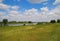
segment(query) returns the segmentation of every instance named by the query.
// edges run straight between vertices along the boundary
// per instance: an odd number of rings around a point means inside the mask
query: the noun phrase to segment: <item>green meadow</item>
[[[0,25],[0,41],[60,41],[60,24],[59,23],[47,24],[49,23],[45,24],[41,24],[29,26],[3,26],[1,27]]]

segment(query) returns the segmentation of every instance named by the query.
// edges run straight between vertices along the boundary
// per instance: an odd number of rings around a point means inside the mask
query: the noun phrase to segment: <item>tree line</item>
[[[5,26],[9,25],[7,24],[12,24],[23,23],[32,23],[32,21],[27,21],[29,22],[25,21],[21,22],[11,21],[8,22],[8,19],[3,19],[1,23],[0,21],[0,25]]]
[[[57,21],[55,20],[51,20],[50,23],[60,23],[60,19],[57,19]]]
[[[2,23],[1,21],[0,23],[4,24],[3,25],[3,26],[7,26],[9,22],[8,22],[8,19],[3,19]],[[57,21],[55,20],[51,20],[50,23],[60,23],[60,19],[57,19]],[[12,22],[9,23],[18,23],[16,21],[12,21]],[[30,21],[29,21],[28,23],[34,23]],[[23,22],[18,22],[21,23],[25,23]]]

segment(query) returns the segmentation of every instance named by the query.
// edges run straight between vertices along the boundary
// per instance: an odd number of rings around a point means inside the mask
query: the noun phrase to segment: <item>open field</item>
[[[56,24],[41,24],[33,26],[14,26],[16,27],[12,26],[8,27],[9,26],[1,27],[0,28],[0,41],[60,41],[60,24],[58,23],[54,23]]]

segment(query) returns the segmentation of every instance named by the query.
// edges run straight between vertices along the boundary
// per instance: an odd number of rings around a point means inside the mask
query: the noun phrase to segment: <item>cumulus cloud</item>
[[[3,19],[5,12],[0,12],[0,21]]]
[[[0,5],[0,9],[3,10],[11,10],[9,9],[14,10],[18,10],[20,8],[17,6],[12,6],[1,3]]]
[[[21,14],[17,11],[10,11],[9,14],[9,16],[14,17],[16,17],[20,15]]]
[[[31,3],[40,3],[48,1],[49,0],[26,0],[29,1]]]
[[[56,8],[48,12],[49,15],[48,16],[51,20],[53,19],[57,19],[55,20],[60,19],[60,13],[59,9],[60,11],[60,6],[56,6],[58,7],[54,7]]]
[[[0,10],[6,10],[7,12],[2,13],[4,12],[0,12],[0,19],[2,19],[6,18],[10,21],[14,20],[15,22],[15,20],[18,21],[32,21],[36,22],[43,21],[49,21],[53,19],[59,19],[60,17],[60,6],[56,6],[55,9],[51,10],[48,9],[48,7],[44,7],[40,8],[40,10],[33,8],[26,10],[21,13],[18,11],[19,7],[17,6],[11,6],[1,3],[0,4]],[[28,0],[31,2],[38,3],[44,2],[44,0]],[[48,0],[45,0],[46,1]],[[8,10],[10,11],[7,11]]]
[[[55,0],[54,5],[59,4],[60,2],[60,0]]]
[[[9,19],[11,16],[13,20],[14,19],[13,16],[16,18],[16,16],[20,15],[16,13],[19,13],[17,12],[19,8],[18,6],[12,6],[1,3],[0,4],[0,20],[4,19],[5,18]],[[10,14],[10,15],[9,16],[9,14]]]
[[[18,10],[20,8],[17,6],[11,6],[11,9],[14,10]]]
[[[20,17],[20,13],[17,11],[10,11],[8,15],[8,19],[13,20],[18,20]]]
[[[3,12],[0,12],[0,17],[3,16]]]
[[[49,12],[48,7],[41,7],[43,8],[39,8],[41,9],[41,13],[43,14],[47,14]]]
[[[4,16],[1,17],[9,19],[9,21],[13,20],[20,21],[31,21],[35,22],[44,21],[49,21],[55,19],[59,19],[60,18],[60,14],[59,9],[60,11],[60,6],[56,7],[55,9],[48,11],[50,10],[46,7],[41,8],[39,12],[39,10],[34,8],[27,10],[26,10],[22,13],[19,12],[14,10],[9,11],[8,15]]]
[[[0,4],[2,1],[4,0],[0,0]]]
[[[34,8],[31,8],[33,9],[25,10],[24,14],[27,15],[34,15],[38,13],[38,10]]]
[[[8,10],[10,7],[11,6],[1,3],[0,4],[0,9],[4,10]]]

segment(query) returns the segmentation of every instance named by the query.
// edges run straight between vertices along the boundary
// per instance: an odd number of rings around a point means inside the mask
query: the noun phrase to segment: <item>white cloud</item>
[[[19,6],[12,6],[1,3],[0,4],[0,9],[3,10],[18,10],[19,8]]]
[[[0,17],[4,16],[3,15],[3,12],[0,12]]]
[[[0,5],[0,9],[4,10],[8,10],[10,7],[11,6],[1,3]]]
[[[18,10],[20,8],[17,6],[11,6],[11,9],[14,10]]]
[[[27,10],[26,10],[22,13],[21,13],[16,10],[17,11],[13,10],[9,11],[8,15],[4,16],[2,16],[2,18],[6,18],[10,20],[9,21],[13,20],[20,21],[36,21],[34,22],[43,21],[49,21],[55,19],[59,19],[60,18],[60,14],[59,9],[60,11],[60,6],[59,6],[54,9],[50,11],[48,11],[50,10],[46,7],[41,8],[41,11],[39,11],[39,10],[34,8]],[[1,16],[1,12],[0,14]]]
[[[41,10],[42,15],[43,14],[47,14],[49,12],[48,7],[42,7]]]
[[[60,19],[60,13],[59,9],[60,11],[60,6],[57,6],[56,8],[50,11],[49,10],[47,17],[48,15],[48,19],[52,20],[56,19],[54,20]]]
[[[48,11],[48,7],[43,7],[42,6],[41,11],[46,12]]]
[[[49,0],[26,0],[29,1],[31,3],[40,3],[48,1]]]
[[[5,12],[0,12],[0,20],[1,22],[4,16]]]
[[[1,3],[3,0],[0,0]]]
[[[34,8],[28,10],[25,10],[24,14],[25,13],[27,15],[34,15],[39,12],[38,11],[38,10]]]
[[[2,11],[0,11],[0,20],[4,19],[5,18],[9,19],[11,16],[12,20],[13,18],[14,20],[13,15],[16,19],[16,15],[18,18],[19,14],[18,11],[19,7],[17,6],[12,6],[1,3],[0,4],[0,10],[4,10]],[[6,12],[5,13],[5,11],[6,11]],[[4,13],[3,14],[3,12],[4,12]],[[9,16],[9,14],[10,14],[10,15]]]
[[[60,12],[59,11],[60,10],[59,8],[60,8],[60,6],[57,7],[54,9],[53,10],[49,11],[49,9],[46,7],[41,8],[41,11],[38,10],[38,9],[33,8],[28,10],[26,10],[23,13],[20,13],[20,12],[14,10],[9,11],[9,14],[7,16],[3,16],[3,18],[6,18],[9,19],[10,22],[11,20],[16,20],[16,21],[35,21],[35,22],[38,22],[38,21],[49,21],[54,19],[59,19],[60,18]],[[39,11],[39,12],[38,11]]]
[[[11,17],[16,17],[20,15],[21,14],[17,11],[10,11],[9,14]]]
[[[20,12],[13,10],[11,12],[10,10],[7,16],[9,17],[5,17],[9,19],[9,21],[12,20],[20,21],[18,20],[21,19],[21,15],[23,17]]]
[[[58,6],[54,9],[53,10],[49,10],[48,7],[44,7],[40,8],[40,10],[34,8],[27,10],[26,10],[23,12],[22,13],[18,12],[19,6],[11,6],[1,3],[0,5],[0,9],[3,10],[10,10],[4,13],[6,13],[5,16],[3,12],[0,12],[0,19],[6,18],[10,20],[9,21],[13,20],[20,21],[37,21],[35,22],[40,21],[49,21],[53,19],[59,19],[60,17],[60,6]],[[40,3],[45,1],[43,0],[29,0],[32,2],[36,3],[36,2],[38,3],[41,2]],[[46,1],[48,0],[44,0]],[[8,14],[7,15],[7,13],[8,13]],[[38,2],[38,1],[39,1],[39,2]]]
[[[59,4],[60,2],[60,0],[55,0],[54,4]]]

